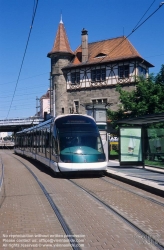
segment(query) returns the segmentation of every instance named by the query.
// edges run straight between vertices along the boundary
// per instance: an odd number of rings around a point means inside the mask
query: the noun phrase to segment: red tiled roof
[[[115,38],[107,40],[100,41],[98,42],[88,43],[88,60],[85,64],[101,63],[102,62],[113,61],[122,60],[139,57],[139,58],[143,59],[141,56],[126,37],[122,36],[122,37]],[[72,62],[68,67],[81,65],[82,63],[82,49],[80,45],[76,50],[75,53],[75,57]],[[154,66],[150,64],[151,63],[146,62],[150,65],[148,66]]]
[[[48,55],[58,52],[65,52],[69,53],[74,54],[70,47],[66,32],[64,27],[63,22],[60,22],[58,28],[57,34],[55,39],[53,47],[51,51],[51,52],[48,53]]]

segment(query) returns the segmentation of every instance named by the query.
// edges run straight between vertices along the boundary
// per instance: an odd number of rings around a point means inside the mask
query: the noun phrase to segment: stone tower
[[[47,57],[51,58],[51,78],[52,84],[51,82],[53,93],[52,108],[53,112],[52,113],[54,117],[58,115],[64,114],[68,114],[68,106],[66,81],[65,77],[62,71],[62,68],[68,65],[72,59],[74,55],[74,54],[70,47],[66,32],[61,18],[58,28],[52,51],[48,53]]]

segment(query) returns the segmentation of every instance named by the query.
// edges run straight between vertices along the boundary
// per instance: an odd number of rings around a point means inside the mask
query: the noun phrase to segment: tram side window
[[[23,139],[22,138],[22,134],[19,138],[19,146],[20,150],[22,147],[22,143]]]
[[[29,135],[27,133],[26,138],[26,146],[25,144],[26,148],[28,148],[29,140]]]
[[[22,143],[22,137],[21,135],[18,137],[19,141],[18,143],[20,144],[18,144],[20,149],[21,149]]]
[[[19,146],[18,145],[18,138],[16,136],[15,141],[15,147]]]
[[[43,153],[45,153],[46,146],[46,142],[47,132],[46,130],[44,131],[43,132]]]
[[[28,137],[29,136],[25,135],[25,142],[24,147],[27,148],[28,144]]]
[[[20,136],[16,139],[18,139],[18,147],[21,148],[21,136]]]
[[[26,149],[28,141],[28,138],[26,134],[24,137],[24,148]]]
[[[33,135],[31,131],[30,136],[30,138],[29,147],[31,151],[32,143],[32,137]]]
[[[43,148],[43,131],[41,129],[40,134],[40,152],[42,152]]]
[[[25,150],[28,146],[28,135],[26,133],[25,138]]]
[[[24,134],[22,137],[22,144],[23,148],[25,148],[26,142],[26,138]]]
[[[20,150],[21,148],[22,137],[20,136],[18,137],[19,141],[19,145],[18,143]]]
[[[39,147],[39,131],[37,131],[36,134],[36,141],[37,145],[36,146],[38,150]]]
[[[45,131],[42,131],[42,152],[44,152],[45,144]]]
[[[33,148],[35,149],[37,146],[37,137],[36,132],[34,132],[33,137]]]
[[[44,131],[41,131],[41,152],[43,152],[44,144]]]
[[[47,129],[44,131],[44,138],[43,136],[44,146],[44,153],[45,157],[47,157],[47,153],[49,153],[49,135]]]
[[[26,147],[29,148],[30,142],[30,136],[31,135],[27,134],[27,143]]]
[[[22,136],[22,145],[24,149],[26,145],[26,136]]]
[[[24,142],[25,144],[24,139],[25,141],[24,135],[22,135],[21,140],[21,147],[23,150],[24,146]]]
[[[45,131],[42,131],[42,151],[44,154],[45,146]]]
[[[25,147],[28,148],[29,139],[29,135],[27,133],[26,138],[26,143]]]
[[[39,152],[41,152],[41,131],[38,131],[38,144]]]
[[[34,132],[32,130],[31,134],[31,138],[30,147],[32,151],[33,145],[33,140]]]
[[[47,130],[45,134],[45,148],[49,148],[50,144],[49,146],[50,143],[49,141],[50,139],[50,132]]]
[[[58,143],[56,139],[57,138],[52,137],[52,154],[54,155],[58,154]]]

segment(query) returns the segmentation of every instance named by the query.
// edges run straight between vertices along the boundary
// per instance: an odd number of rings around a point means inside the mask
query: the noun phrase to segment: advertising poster
[[[120,128],[120,162],[142,162],[142,149],[141,132],[141,128],[131,128],[127,127],[129,128]]]

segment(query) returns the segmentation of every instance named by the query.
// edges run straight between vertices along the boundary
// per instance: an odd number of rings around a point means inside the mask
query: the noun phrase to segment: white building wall
[[[40,103],[40,115],[43,119],[44,115],[44,112],[47,112],[49,115],[50,111],[50,99],[48,98],[41,98]]]
[[[3,140],[4,137],[8,136],[8,132],[0,132],[0,140]]]
[[[91,70],[94,69],[99,69],[104,67],[102,66],[92,66],[94,67],[83,68],[78,70],[76,69],[72,69],[67,75],[67,90],[70,89],[86,88],[90,88],[92,86],[97,86],[100,84],[97,82],[91,82]],[[120,81],[120,79],[118,75],[118,68],[119,66],[128,65],[129,67],[129,77],[123,80],[123,82],[135,82],[135,74],[137,73],[138,75],[138,71],[136,72],[135,65],[135,62],[133,61],[129,63],[125,63],[112,64],[106,65],[106,80],[101,82],[101,86],[105,86],[114,85],[118,84]],[[80,83],[78,84],[71,84],[71,73],[75,73],[73,72],[80,72]]]

